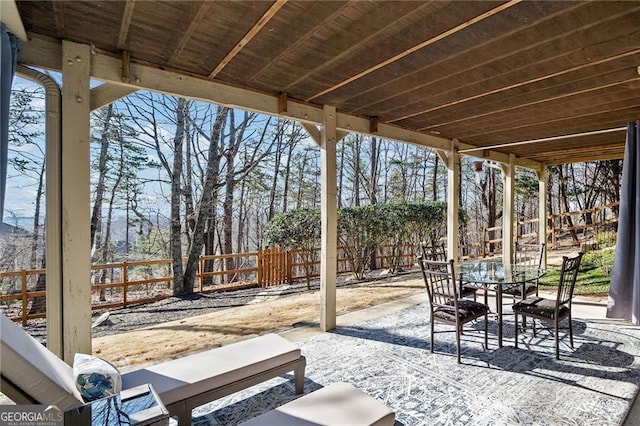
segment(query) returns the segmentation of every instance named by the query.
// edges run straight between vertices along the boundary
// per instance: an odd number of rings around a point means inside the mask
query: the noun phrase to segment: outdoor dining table
[[[545,273],[544,269],[516,264],[506,264],[499,261],[488,260],[486,261],[471,261],[458,263],[456,266],[456,276],[463,281],[464,285],[485,290],[485,303],[487,303],[487,291],[492,291],[496,293],[497,309],[498,335],[498,346],[502,348],[503,332],[503,303],[502,299],[503,291],[518,286],[522,286],[522,294],[524,294],[524,288],[526,283],[535,282]]]

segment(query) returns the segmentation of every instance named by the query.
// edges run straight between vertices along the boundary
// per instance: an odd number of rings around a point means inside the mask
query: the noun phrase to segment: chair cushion
[[[331,426],[335,425],[362,426],[368,425],[383,426],[393,426],[395,422],[395,413],[383,403],[347,383],[334,383],[281,406],[241,424],[243,426]]]
[[[127,388],[148,383],[152,384],[164,404],[168,405],[194,396],[213,389],[244,379],[265,371],[299,359],[301,355],[300,349],[284,338],[275,334],[268,334],[250,339],[143,368],[122,374],[122,382],[123,388]]]
[[[503,289],[503,294],[515,296],[522,299],[522,285],[515,286]],[[527,296],[535,293],[537,286],[533,283],[525,283],[525,296]]]
[[[32,398],[42,404],[57,405],[60,410],[65,411],[82,405],[83,401],[79,391],[75,387],[73,369],[44,346],[5,316],[0,313],[0,371],[3,376]]]
[[[460,298],[458,301],[458,312],[460,321],[464,322],[483,315],[489,312],[489,307],[482,303]],[[445,321],[452,322],[456,322],[455,308],[452,304],[451,306],[439,306],[434,311],[434,317],[439,318]]]
[[[512,310],[516,313],[527,314],[552,320],[554,319],[556,302],[553,300],[536,297],[534,298],[528,298],[514,304]],[[562,318],[569,313],[569,308],[565,305],[561,305],[559,311],[559,318]]]

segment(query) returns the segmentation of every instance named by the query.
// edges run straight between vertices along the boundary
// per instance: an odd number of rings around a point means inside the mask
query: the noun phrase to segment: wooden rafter
[[[568,93],[556,96],[548,97],[543,99],[514,106],[493,110],[489,112],[463,117],[458,119],[445,122],[433,123],[427,127],[420,129],[422,131],[448,125],[481,118],[510,111],[514,111],[522,108],[541,104],[552,101],[560,100],[573,96],[585,94],[596,91],[615,87],[621,85],[640,80],[640,76],[639,78],[634,78],[589,88]]]
[[[209,9],[209,2],[205,1],[201,3],[201,4],[193,19],[191,21],[186,31],[181,35],[179,39],[176,47],[174,51],[171,56],[170,61],[174,62],[181,54],[186,45],[193,35],[195,31],[207,16],[207,13]]]
[[[346,58],[349,58],[358,47],[357,44],[349,48],[334,56],[328,61],[325,62],[321,65],[301,75],[286,87],[287,91],[301,82],[309,78],[310,75],[316,75],[321,73],[329,67]],[[374,39],[380,35],[378,34],[383,34],[391,28],[395,28],[399,22],[406,18],[406,15],[394,21],[389,21],[387,25],[377,28],[377,30],[372,32],[360,41],[359,44],[365,43],[370,40]],[[417,13],[422,7],[430,7],[429,3],[422,6],[416,9]],[[327,20],[328,21],[332,20],[334,16],[330,16]],[[314,35],[311,32],[309,36]],[[339,9],[336,14],[340,13]]]
[[[133,13],[135,6],[135,2],[132,0],[127,0],[122,14],[121,23],[118,40],[118,48],[123,49],[127,40],[130,25]]]
[[[553,124],[559,124],[563,123],[567,124],[578,119],[585,119],[594,120],[601,116],[601,112],[597,111],[587,114],[577,114],[569,116],[561,116],[561,117],[543,121],[539,121],[534,124],[528,123],[512,127],[506,130],[504,129],[499,129],[492,131],[485,131],[485,132],[473,135],[465,135],[465,138],[471,139],[475,136],[481,135],[484,137],[491,135],[502,133],[506,131],[523,130],[536,126],[546,126],[548,127]],[[626,110],[629,108],[628,107],[612,109],[608,108],[606,112],[613,113]]]
[[[420,43],[400,53],[365,70],[306,99],[309,102],[317,98],[333,91],[365,76],[373,72],[399,60],[406,57],[419,50],[434,43],[452,35],[470,26],[494,15],[519,3],[522,0],[511,0],[503,4],[456,26],[438,35]]]
[[[287,0],[276,0],[265,13],[253,26],[245,35],[231,50],[208,76],[210,78],[214,78],[244,47],[269,21],[282,7],[286,4]]]
[[[464,55],[473,54],[474,50],[498,42],[505,42],[517,35],[521,28],[517,28],[507,33],[501,35],[499,39],[493,39],[478,45],[471,45],[453,55],[449,55],[435,62],[431,62],[407,75],[401,75],[396,78],[386,81],[385,84],[397,83],[401,84],[401,80],[416,75],[430,74],[430,68],[460,58],[464,58]],[[456,75],[448,73],[430,78],[423,84],[401,91],[395,91],[387,96],[379,97],[375,97],[375,102],[361,105],[360,109],[367,109],[373,106],[388,104],[388,101],[398,97],[403,97],[417,89],[421,89]],[[467,73],[472,70],[485,66],[490,66],[495,61],[499,61],[507,58],[511,56],[518,55],[530,49],[538,47],[548,42],[548,39],[545,39],[534,45],[529,44],[520,46],[518,49],[505,52],[497,53],[488,60],[475,63],[473,68],[468,68],[460,69],[457,74]],[[580,7],[580,4],[576,4],[573,8],[564,9],[546,17],[545,20],[550,20],[559,15],[569,13],[576,8]],[[380,87],[372,87],[362,91],[359,95],[374,91]],[[562,34],[554,38],[559,42],[567,35]],[[394,108],[383,111],[385,116],[396,108]]]
[[[58,38],[64,38],[65,36],[64,8],[64,3],[60,1],[56,0],[52,2],[53,13],[55,22],[56,33]]]
[[[300,38],[290,45],[278,56],[273,58],[258,72],[253,75],[248,81],[253,81],[257,79],[270,67],[280,62],[280,56],[286,56],[292,52],[295,52],[298,48],[306,43],[310,39],[314,36],[314,31],[311,31],[304,36]],[[317,25],[321,26],[325,26],[327,22],[331,22],[335,17],[340,16],[343,10],[341,7],[337,11],[326,18]],[[291,84],[285,87],[284,90],[287,90],[292,87],[295,83]]]
[[[640,48],[634,50],[580,65],[559,71],[509,85],[471,96],[467,98],[460,99],[439,105],[434,107],[409,114],[388,121],[395,122],[431,112],[444,108],[477,99],[487,96],[503,92],[535,83],[577,71],[622,58],[640,53]]]
[[[581,133],[564,135],[552,137],[529,140],[525,141],[513,142],[488,146],[478,147],[462,149],[457,152],[461,153],[479,152],[491,149],[510,147],[521,145],[534,144],[536,143],[553,141],[584,136],[596,135],[615,132],[626,131],[626,128],[622,127],[614,128]]]

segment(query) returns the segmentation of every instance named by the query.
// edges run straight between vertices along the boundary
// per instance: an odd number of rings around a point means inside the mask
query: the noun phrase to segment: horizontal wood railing
[[[220,255],[201,256],[198,261],[197,281],[193,293],[207,293],[259,286],[265,287],[304,280],[307,276],[304,266],[311,266],[309,278],[318,277],[320,265],[319,255],[311,262],[301,261],[298,251],[285,252],[281,249],[269,249],[262,252],[255,252]],[[171,258],[158,260],[132,261],[91,265],[92,310],[101,310],[117,308],[157,301],[172,296],[173,275]],[[40,275],[45,274],[45,269],[0,272],[0,311],[15,321],[19,321],[26,325],[28,320],[42,318],[46,315],[42,312],[29,312],[31,305],[36,299],[46,297],[46,292],[33,290]],[[398,256],[404,265],[410,265],[413,260],[413,248],[407,245]],[[339,273],[350,273],[349,263],[350,259],[341,254],[337,260]],[[388,254],[381,247],[378,259],[379,268],[386,267],[393,256]]]
[[[590,241],[597,237],[601,231],[607,231],[615,227],[618,221],[619,202],[615,202],[590,209],[550,215],[547,216],[547,224],[546,231],[548,248],[557,248],[565,246],[579,245]],[[500,253],[502,246],[502,225],[483,229],[481,238],[476,238],[476,242],[461,246],[464,250],[476,253],[479,258]],[[538,239],[539,218],[514,223],[514,236],[515,240],[524,239]],[[567,225],[569,217],[573,225]]]

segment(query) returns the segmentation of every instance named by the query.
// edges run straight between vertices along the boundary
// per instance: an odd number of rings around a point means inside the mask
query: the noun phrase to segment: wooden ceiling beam
[[[210,3],[207,1],[203,1],[200,5],[194,17],[189,24],[187,30],[182,33],[174,50],[170,58],[170,62],[175,62],[180,55],[187,44],[192,37],[196,29],[201,25],[204,20],[208,18],[208,14]]]
[[[440,93],[438,87],[458,87],[460,81],[468,81],[468,75],[477,76],[481,79],[472,83],[481,86],[490,86],[491,81],[508,79],[515,67],[506,67],[506,73],[496,74],[494,65],[515,60],[518,68],[522,68],[523,58],[535,58],[542,61],[557,59],[567,55],[566,47],[585,42],[585,32],[604,27],[609,23],[615,26],[615,21],[630,13],[627,7],[619,7],[625,11],[613,12],[604,19],[588,20],[590,4],[584,3],[562,3],[563,7],[553,13],[536,18],[532,16],[530,22],[523,26],[517,26],[479,44],[470,43],[467,48],[444,55],[438,60],[429,61],[423,66],[407,74],[400,74],[397,78],[386,80],[383,85],[364,90],[353,96],[343,99],[344,102],[360,104],[354,111],[369,115],[373,109],[378,115],[386,117],[405,114],[402,110],[406,103],[406,98],[417,92],[425,93],[430,97]],[[513,40],[522,38],[534,41],[533,43],[518,43],[514,45]],[[565,29],[555,21],[568,21]],[[471,60],[474,65],[459,67],[459,63],[469,64]],[[573,52],[578,55],[584,53],[584,48]],[[575,22],[589,22],[581,26],[576,26]],[[549,34],[545,37],[539,38],[535,34]],[[425,79],[424,75],[429,75],[430,79]],[[361,97],[372,91],[369,96]],[[455,72],[449,71],[456,68]],[[380,96],[380,92],[386,95]]]
[[[314,37],[316,31],[309,31],[304,37],[300,37],[292,43],[283,51],[278,55],[274,57],[259,71],[250,77],[249,81],[251,82],[260,78],[270,67],[279,65],[283,57],[287,57],[291,53],[296,51],[307,42]],[[321,27],[326,26],[327,23],[333,21],[336,17],[343,16],[345,5],[330,15],[316,26]],[[313,70],[303,75],[291,84],[289,84],[282,89],[287,91],[301,80],[313,73]],[[341,56],[341,54],[335,56]]]
[[[624,145],[621,146],[615,146],[615,149],[595,152],[591,151],[577,152],[574,150],[566,150],[556,151],[546,154],[538,156],[538,161],[542,162],[547,165],[556,165],[572,163],[590,162],[594,161],[611,160],[619,160],[624,158]]]
[[[135,2],[132,0],[126,0],[122,15],[120,29],[118,39],[118,45],[117,45],[119,49],[125,49],[128,36],[129,32],[130,25],[134,10],[135,6]]]
[[[574,96],[586,94],[600,90],[614,88],[618,86],[627,84],[631,82],[640,80],[640,77],[638,77],[595,86],[584,89],[566,93],[560,95],[547,97],[539,100],[520,104],[513,106],[496,109],[483,113],[463,117],[455,120],[451,120],[444,122],[440,122],[430,123],[430,125],[419,129],[421,131],[436,129],[440,127],[472,120],[479,120],[491,116],[503,114],[510,111],[515,111],[524,108],[543,104],[548,102],[557,101]]]
[[[386,33],[391,29],[396,28],[399,22],[407,18],[404,14],[401,18],[389,21],[386,25],[378,27],[376,30],[369,33],[363,38],[349,48],[341,51],[340,53],[333,56],[329,60],[301,75],[292,82],[286,86],[286,90],[290,90],[313,75],[321,74],[331,67],[343,61],[348,61],[351,56],[357,51],[361,44],[366,43],[371,40],[374,40],[382,34]],[[340,16],[343,10],[342,7],[324,21],[331,22],[336,16]],[[428,2],[414,9],[413,13],[418,13],[422,8],[432,7]],[[295,49],[299,43],[294,43],[291,47],[284,52],[285,54]],[[308,36],[300,41],[305,41],[309,38],[313,37],[315,31],[310,31]],[[327,24],[323,22],[316,26],[321,27]]]
[[[234,47],[227,54],[211,73],[209,74],[208,78],[213,79],[216,75],[222,71],[222,70],[256,35],[282,7],[286,4],[287,0],[275,0],[271,6]]]
[[[428,113],[488,96],[540,82],[546,80],[563,75],[581,70],[586,68],[616,60],[633,55],[640,54],[640,49],[636,49],[605,58],[566,69],[527,80],[522,81],[481,93],[468,97],[445,103],[426,109],[415,112],[391,119],[389,122],[396,122]]]
[[[306,99],[309,102],[317,98],[333,91],[363,77],[388,65],[406,57],[423,48],[439,41],[456,33],[465,29],[474,24],[492,16],[519,3],[522,0],[511,0],[499,6],[458,25],[436,36],[422,42],[371,67],[360,72],[355,75],[316,94]]]
[[[459,152],[462,153],[481,152],[488,149],[502,148],[546,142],[566,139],[579,137],[596,135],[615,132],[626,131],[626,127],[619,127],[593,131],[589,132],[584,132],[551,137],[514,142],[478,147],[460,150]]]
[[[92,89],[91,88],[90,106],[90,110],[93,111],[101,107],[111,103],[136,91],[136,89],[128,86],[123,86],[109,83],[105,83]]]
[[[96,79],[134,89],[143,89],[242,109],[277,116],[282,108],[280,93],[268,93],[230,85],[200,77],[187,74],[178,70],[162,69],[131,59],[130,68],[131,79],[129,83],[122,82],[122,69],[121,58],[98,50],[92,57],[91,76]],[[21,64],[55,70],[61,70],[61,41],[29,33],[30,42],[23,45],[19,59]],[[398,141],[435,149],[448,150],[450,146],[450,139],[407,129],[389,123],[379,122],[375,136],[385,139]],[[323,121],[323,108],[319,106],[287,98],[286,112],[279,115],[301,122],[321,125]],[[371,121],[367,118],[338,111],[336,119],[337,131],[349,133],[371,134]],[[526,158],[516,158],[516,165],[532,169],[540,169],[540,163]],[[489,159],[501,162],[508,162],[509,154],[492,151]],[[467,149],[475,146],[460,141],[459,149]]]
[[[58,38],[65,38],[66,34],[65,33],[64,10],[64,2],[57,0],[53,0],[52,5],[55,24],[56,33]]]
[[[561,132],[564,129],[570,129],[571,124],[580,122],[579,127],[584,127],[585,124],[592,123],[591,128],[599,127],[599,122],[595,121],[602,116],[602,111],[596,111],[589,113],[580,113],[572,115],[565,115],[552,119],[543,120],[539,119],[534,122],[527,122],[520,125],[509,128],[503,128],[491,130],[486,130],[481,133],[469,134],[465,134],[464,137],[470,140],[480,136],[487,139],[494,137],[504,139],[504,135],[508,135],[509,133],[526,134],[526,129],[539,129],[548,128],[548,132],[552,132],[556,129]],[[629,111],[635,110],[640,111],[640,104],[636,104],[635,108],[627,105],[620,108],[602,108],[612,115],[618,112],[623,112],[622,116],[627,116]],[[535,131],[532,133],[539,133]]]

